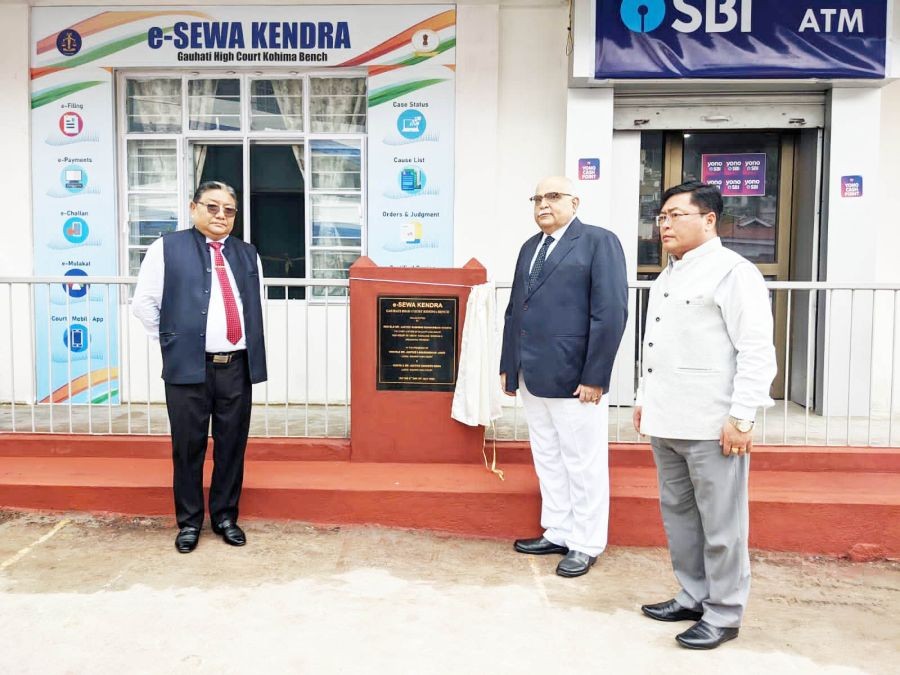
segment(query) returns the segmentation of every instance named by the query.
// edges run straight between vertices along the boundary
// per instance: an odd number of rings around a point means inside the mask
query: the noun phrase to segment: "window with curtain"
[[[312,77],[310,81],[310,105],[311,131],[319,133],[365,133],[366,128],[367,87],[365,78],[334,78]]]
[[[125,127],[129,135],[125,145],[125,204],[127,225],[126,242],[128,274],[136,274],[147,248],[162,234],[176,230],[179,225],[179,193],[178,140],[173,135],[182,132],[182,80],[170,78],[128,80],[125,89]]]
[[[303,81],[295,79],[259,79],[251,81],[251,130],[261,131],[280,130],[303,131]]]
[[[268,73],[217,74],[186,72],[158,77],[120,73],[118,82],[124,92],[121,114],[124,137],[122,163],[126,170],[121,205],[127,212],[128,231],[126,241],[128,273],[135,276],[147,247],[163,233],[190,226],[186,205],[199,181],[217,176],[233,185],[242,195],[237,236],[261,246],[266,276],[329,278],[347,278],[349,267],[363,252],[365,227],[362,198],[366,180],[363,169],[367,112],[367,78],[336,73],[336,77],[275,71]],[[251,162],[249,176],[242,171],[244,160]],[[345,295],[345,289],[334,288],[330,295]],[[323,297],[325,289],[317,289],[310,297]],[[304,297],[292,292],[288,298]]]

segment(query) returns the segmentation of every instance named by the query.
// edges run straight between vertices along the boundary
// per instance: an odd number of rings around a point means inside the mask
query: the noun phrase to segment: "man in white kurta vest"
[[[670,188],[664,193],[658,223],[663,247],[669,255],[669,264],[649,289],[641,378],[635,403],[634,422],[637,431],[650,437],[658,473],[661,510],[674,571],[682,590],[671,600],[641,607],[644,614],[659,621],[695,621],[690,628],[675,638],[683,647],[708,650],[737,637],[750,589],[748,541],[748,477],[753,425],[758,408],[773,405],[768,392],[777,369],[773,340],[773,321],[768,293],[759,270],[742,256],[723,247],[715,229],[724,208],[719,189],[696,181]]]

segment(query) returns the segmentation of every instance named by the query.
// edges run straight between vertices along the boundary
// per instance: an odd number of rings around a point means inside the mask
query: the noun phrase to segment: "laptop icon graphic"
[[[84,184],[82,170],[65,170],[65,187],[68,189],[84,189]]]

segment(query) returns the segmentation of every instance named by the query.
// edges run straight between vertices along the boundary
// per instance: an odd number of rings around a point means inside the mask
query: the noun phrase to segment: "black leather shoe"
[[[200,532],[199,528],[187,526],[180,529],[175,541],[175,546],[179,553],[189,553],[195,549],[198,543]]]
[[[579,551],[570,551],[558,565],[556,571],[557,575],[565,577],[576,577],[586,574],[595,562],[596,558]]]
[[[242,546],[246,544],[246,537],[244,532],[237,524],[230,520],[226,519],[217,524],[212,524],[212,529],[215,534],[221,535],[225,542],[233,546]]]
[[[724,642],[737,638],[739,631],[738,627],[723,628],[710,625],[701,619],[693,626],[686,631],[676,636],[676,641],[685,648],[703,650],[714,649]]]
[[[541,536],[541,537],[529,539],[519,539],[515,541],[514,546],[515,550],[520,553],[537,555],[554,554],[565,554],[569,552],[568,547],[553,543]]]
[[[659,621],[673,622],[686,620],[699,621],[703,615],[702,611],[689,609],[683,607],[674,599],[659,603],[641,606],[641,610],[646,616]]]

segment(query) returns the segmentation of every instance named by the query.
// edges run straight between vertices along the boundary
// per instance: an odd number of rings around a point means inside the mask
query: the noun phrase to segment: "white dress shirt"
[[[155,340],[159,340],[159,318],[164,286],[165,264],[162,236],[148,248],[141,266],[132,303],[133,314],[142,322],[148,335]],[[227,326],[224,303],[218,274],[211,272],[211,284],[209,308],[207,313],[206,352],[226,352],[246,349],[246,333],[244,325],[243,306],[239,290],[224,251],[228,245],[227,236],[221,240],[226,272],[236,301],[241,325],[241,337],[237,344],[233,344],[227,340]],[[261,304],[265,305],[265,294],[261,261],[257,255],[260,284]],[[207,246],[210,259],[210,269],[215,269],[214,251]],[[206,243],[214,241],[206,237]]]
[[[550,255],[561,239],[575,217],[573,217],[567,224],[556,231],[552,233],[552,235],[543,234],[540,242],[532,258],[531,263],[529,266],[529,274],[533,266],[535,261],[540,250],[548,236],[552,236],[554,240],[549,245],[545,257],[545,261],[549,259]]]

